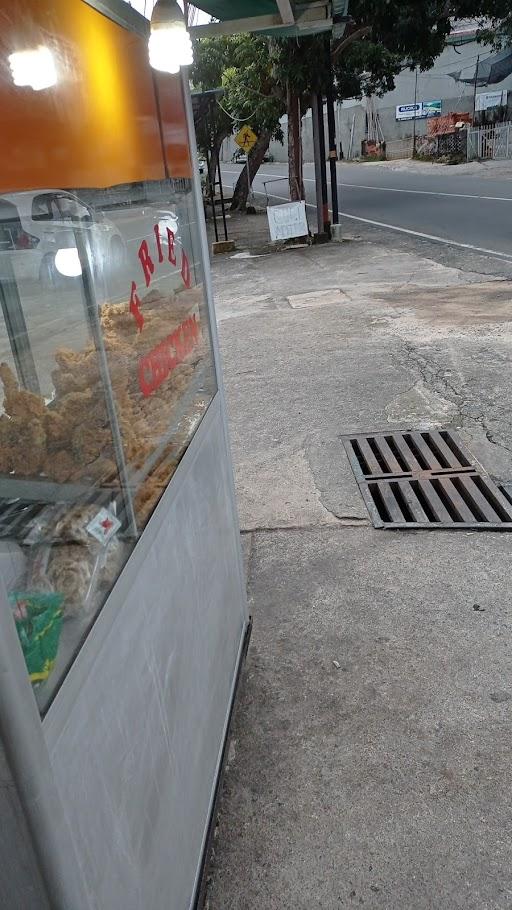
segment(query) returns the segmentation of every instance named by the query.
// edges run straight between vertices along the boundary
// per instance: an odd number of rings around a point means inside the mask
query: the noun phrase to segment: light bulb
[[[77,249],[75,246],[71,248],[62,248],[57,251],[55,255],[55,267],[60,274],[66,277],[79,277],[82,273],[82,269]]]
[[[28,86],[37,91],[48,88],[57,83],[57,71],[53,54],[48,47],[42,45],[34,49],[15,52],[8,57],[14,84],[18,86]]]
[[[177,74],[181,66],[187,66],[193,63],[192,43],[181,11],[175,0],[159,0],[154,8],[151,23],[151,31],[148,45],[150,65],[157,70]]]

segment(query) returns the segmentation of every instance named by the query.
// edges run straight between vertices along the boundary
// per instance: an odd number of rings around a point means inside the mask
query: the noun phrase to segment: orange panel
[[[101,187],[144,180],[162,179],[165,173],[152,70],[149,65],[146,42],[139,36],[117,25],[80,0],[26,0],[17,7],[9,0],[0,0],[0,114],[2,125],[2,141],[0,145],[0,192],[47,187],[70,188]],[[159,76],[165,113],[163,128],[171,176],[190,176],[190,167],[185,175],[188,147],[183,102],[179,80]],[[12,84],[7,56],[14,51],[34,48],[42,44],[51,48],[57,62],[59,78],[55,87],[38,91]]]
[[[181,178],[189,178],[192,174],[192,166],[191,162],[182,85],[179,77],[155,72],[162,125],[162,132],[168,168],[170,177]]]

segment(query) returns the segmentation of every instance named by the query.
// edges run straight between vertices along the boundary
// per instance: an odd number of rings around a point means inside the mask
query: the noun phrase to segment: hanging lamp
[[[182,66],[187,66],[193,63],[192,43],[186,25],[183,13],[176,0],[157,0],[151,16],[151,30],[148,46],[150,63],[153,68],[164,72],[177,74]]]

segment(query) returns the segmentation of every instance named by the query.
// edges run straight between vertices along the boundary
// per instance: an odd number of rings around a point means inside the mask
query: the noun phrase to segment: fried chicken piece
[[[48,455],[43,465],[43,473],[58,483],[63,483],[69,480],[73,475],[77,466],[71,454],[66,450],[62,450]]]
[[[47,571],[47,575],[54,587],[55,591],[64,596],[64,609],[65,615],[77,615],[83,607],[91,580],[92,573],[91,556],[87,548],[80,544],[71,543],[53,547]]]
[[[69,443],[70,430],[69,425],[64,419],[55,409],[48,409],[45,418],[45,427],[47,436],[48,450],[53,450],[58,449]]]
[[[13,470],[14,464],[14,455],[13,451],[9,448],[3,447],[0,451],[0,473],[4,474],[8,474]]]
[[[98,357],[95,351],[76,352],[65,349],[61,349],[54,355],[59,368],[53,371],[52,375],[57,395],[64,395],[74,392],[84,391],[92,388],[100,382],[100,373]]]
[[[9,447],[13,454],[13,466],[15,473],[21,476],[31,476],[39,473],[44,463],[46,455],[46,434],[42,421],[34,418],[28,420],[24,417],[14,417],[9,422]]]
[[[105,336],[112,332],[117,335],[121,333],[126,334],[133,337],[139,331],[132,314],[129,311],[128,303],[122,303],[120,304],[107,304],[102,307],[101,314],[101,325]]]
[[[144,525],[152,513],[156,505],[166,488],[177,466],[178,462],[175,458],[166,457],[166,453],[163,454],[163,460],[153,472],[146,479],[137,492],[134,498],[134,507],[137,520],[141,525]],[[170,450],[170,445],[166,452]]]
[[[81,364],[85,355],[83,350],[78,352],[71,349],[64,348],[60,348],[55,351],[54,357],[58,366],[65,371],[69,370],[73,367]]]
[[[11,419],[5,414],[0,415],[0,450],[6,447],[10,446],[12,437],[10,423],[11,425]]]
[[[90,545],[90,548],[97,551],[100,544],[93,539],[86,530],[87,526],[97,513],[97,507],[93,505],[76,505],[69,508],[63,517],[58,520],[53,531],[53,536],[58,539],[63,543],[78,543],[84,545]]]
[[[181,288],[177,295],[177,298],[180,303],[185,303],[190,306],[197,305],[205,302],[205,293],[202,283],[190,288]]]
[[[70,433],[78,425],[88,425],[98,427],[104,427],[108,426],[108,417],[104,400],[91,390],[79,392],[74,392],[67,395],[57,404],[56,411],[64,420],[68,424]]]
[[[96,426],[85,423],[76,426],[72,434],[71,443],[73,454],[78,463],[86,465],[92,462],[106,452],[112,450],[112,437],[109,429],[103,429]]]
[[[9,473],[13,468],[13,456],[14,454],[11,447],[12,439],[10,426],[11,420],[7,415],[0,415],[0,473]]]
[[[4,409],[6,413],[12,417],[26,418],[29,417],[41,417],[45,412],[45,403],[42,397],[31,392],[19,388],[19,384],[7,362],[0,364],[0,377],[3,383],[4,389]]]
[[[81,468],[79,474],[74,476],[74,479],[89,479],[97,482],[101,484],[108,484],[111,486],[118,486],[119,482],[116,463],[111,458],[101,456],[86,466]]]

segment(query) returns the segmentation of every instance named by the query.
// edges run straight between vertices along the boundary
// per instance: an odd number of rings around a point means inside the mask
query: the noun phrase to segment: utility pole
[[[329,151],[328,153],[330,172],[331,194],[332,218],[333,224],[339,224],[338,194],[336,162],[337,161],[335,124],[334,103],[333,92],[330,86],[326,94]]]
[[[328,156],[330,173],[331,195],[332,219],[332,224],[339,224],[338,194],[336,160],[337,162],[335,112],[334,109],[334,94],[333,90],[334,78],[331,53],[330,38],[327,39],[325,48],[328,77],[328,87],[326,93],[326,101],[328,132]]]
[[[415,72],[415,81],[414,100],[413,123],[413,142],[412,157],[415,158],[416,156],[416,119],[417,111],[416,112],[417,99],[418,70],[416,65]]]
[[[318,115],[319,137],[321,168],[322,211],[323,221],[323,229],[330,240],[330,224],[328,203],[327,182],[326,155],[323,103],[323,95],[320,91],[318,95]]]
[[[299,96],[290,83],[288,78],[287,83],[288,138],[288,155],[290,179],[290,200],[295,201],[304,199],[302,168],[302,143],[301,134],[302,130],[300,102]]]
[[[328,214],[327,190],[323,112],[323,99],[321,93],[312,93],[312,118],[315,174],[318,241],[321,242],[330,239],[330,227]]]
[[[480,55],[478,55],[476,64],[475,73],[474,83],[473,102],[473,126],[475,123],[476,105],[476,101],[477,85],[478,75],[479,63]]]

